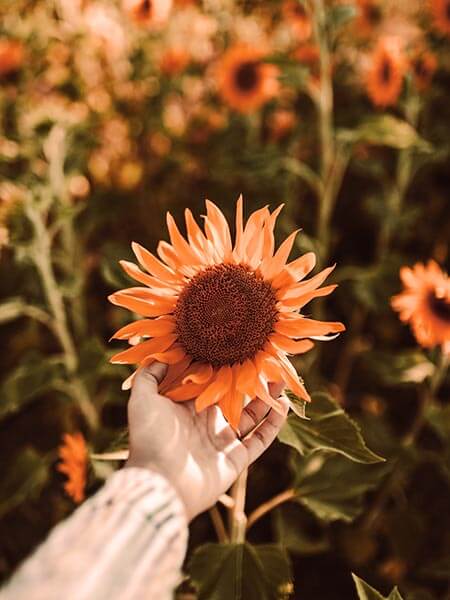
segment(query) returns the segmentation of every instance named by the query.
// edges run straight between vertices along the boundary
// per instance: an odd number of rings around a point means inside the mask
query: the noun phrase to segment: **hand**
[[[166,366],[155,362],[151,367],[140,370],[135,377],[128,407],[130,438],[130,454],[127,466],[143,467],[160,473],[174,486],[185,505],[189,520],[215,504],[219,497],[229,489],[240,473],[261,455],[274,440],[285,420],[288,410],[288,400],[280,397],[284,410],[283,415],[278,414],[259,399],[252,400],[243,411],[239,427],[241,439],[227,423],[218,407],[212,406],[197,414],[192,401],[177,403],[158,393],[158,384],[165,374]],[[270,391],[273,397],[278,397],[282,390],[282,385],[272,385]]]

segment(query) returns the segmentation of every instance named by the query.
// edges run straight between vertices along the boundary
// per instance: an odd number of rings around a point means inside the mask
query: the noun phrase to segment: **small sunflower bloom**
[[[355,21],[355,29],[358,34],[368,36],[372,34],[374,30],[381,22],[383,17],[383,13],[379,1],[375,0],[357,0],[357,17]]]
[[[20,41],[5,38],[0,40],[0,76],[8,75],[19,70],[23,63],[24,57],[24,47]]]
[[[450,0],[430,0],[430,8],[433,19],[434,25],[437,30],[443,34],[449,36],[450,34]]]
[[[172,216],[167,214],[170,243],[161,240],[157,249],[159,259],[137,243],[132,244],[133,251],[146,273],[133,263],[121,260],[121,265],[127,274],[143,285],[119,291],[108,297],[112,303],[137,313],[146,318],[128,324],[115,333],[113,339],[128,340],[137,335],[148,339],[113,356],[110,362],[146,366],[158,361],[168,364],[168,371],[160,386],[161,392],[177,403],[194,399],[197,412],[217,404],[232,427],[237,429],[245,401],[257,396],[277,411],[282,409],[279,401],[271,397],[267,384],[284,382],[295,394],[307,401],[311,398],[287,356],[306,353],[313,345],[313,339],[345,330],[342,323],[317,321],[300,314],[300,310],[314,298],[328,295],[336,288],[335,284],[319,288],[334,267],[327,268],[308,280],[304,277],[315,267],[315,256],[311,252],[288,263],[287,259],[293,246],[297,232],[292,233],[275,252],[273,229],[281,206],[272,213],[265,207],[253,213],[244,226],[242,197],[237,202],[235,240],[233,245],[228,222],[216,205],[207,200],[203,232],[195,221],[190,210],[185,211],[187,239],[182,236]],[[134,374],[123,384],[125,389],[130,388]]]
[[[421,92],[426,91],[430,85],[434,74],[437,68],[437,57],[432,53],[426,50],[414,55],[410,62],[413,78],[416,88]]]
[[[282,7],[283,16],[286,21],[291,27],[296,37],[300,41],[306,41],[311,36],[312,30],[312,22],[307,10],[298,0],[285,0]]]
[[[67,494],[73,499],[75,503],[80,503],[84,500],[87,475],[88,452],[85,440],[82,433],[78,432],[73,434],[64,434],[62,444],[57,451],[61,462],[57,466],[57,470],[67,476],[64,488]]]
[[[374,105],[381,107],[385,107],[395,105],[400,95],[402,88],[405,69],[405,62],[401,48],[400,40],[395,37],[385,37],[380,39],[372,54],[367,76],[367,92]]]
[[[404,286],[404,290],[392,298],[391,303],[394,310],[398,312],[401,320],[409,324],[418,343],[425,348],[430,348],[438,345],[447,346],[450,341],[450,280],[447,273],[443,272],[435,261],[431,260],[425,265],[419,262],[411,268],[403,267],[399,273]]]
[[[172,0],[123,0],[123,10],[135,24],[141,27],[149,29],[157,29],[164,25],[168,20],[172,7]]]
[[[216,66],[216,81],[219,93],[223,100],[232,108],[243,113],[249,113],[257,110],[270,99],[277,95],[279,89],[278,70],[276,66],[263,62],[265,54],[264,50],[239,44],[228,49],[223,55]]]

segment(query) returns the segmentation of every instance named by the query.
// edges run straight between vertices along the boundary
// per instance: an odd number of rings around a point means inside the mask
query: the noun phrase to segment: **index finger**
[[[283,413],[281,414],[271,409],[266,418],[247,438],[241,442],[247,448],[249,465],[255,461],[271,444],[274,441],[286,419],[289,408],[289,401],[287,397],[283,395],[278,398],[283,408]]]

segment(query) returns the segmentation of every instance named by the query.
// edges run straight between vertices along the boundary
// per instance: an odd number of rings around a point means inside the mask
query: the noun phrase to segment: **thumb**
[[[151,366],[138,369],[132,385],[131,400],[139,399],[149,395],[150,394],[158,394],[158,386],[164,377],[167,370],[167,365],[159,362],[154,362]]]

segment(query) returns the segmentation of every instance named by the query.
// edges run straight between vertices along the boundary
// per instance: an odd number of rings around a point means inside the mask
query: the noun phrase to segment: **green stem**
[[[248,471],[246,468],[239,476],[233,486],[231,495],[234,501],[234,505],[230,513],[231,521],[230,526],[231,532],[230,539],[231,543],[242,544],[245,542],[247,519],[245,512],[246,489],[247,481]]]
[[[34,229],[34,245],[32,257],[40,277],[45,295],[53,320],[53,328],[63,350],[66,370],[71,382],[72,397],[77,401],[87,421],[93,429],[98,425],[98,416],[83,382],[76,374],[78,367],[78,357],[73,339],[69,330],[63,297],[59,289],[53,269],[51,254],[51,246],[43,217],[37,205],[28,200],[25,204],[25,211]]]
[[[320,51],[320,92],[317,97],[317,103],[319,122],[320,156],[320,174],[323,192],[320,198],[317,219],[317,236],[321,249],[321,263],[325,262],[329,251],[330,235],[330,222],[336,190],[332,175],[333,167],[335,160],[335,146],[333,128],[333,92],[331,74],[331,64],[326,29],[326,14],[323,0],[314,0],[313,20],[315,37]]]

